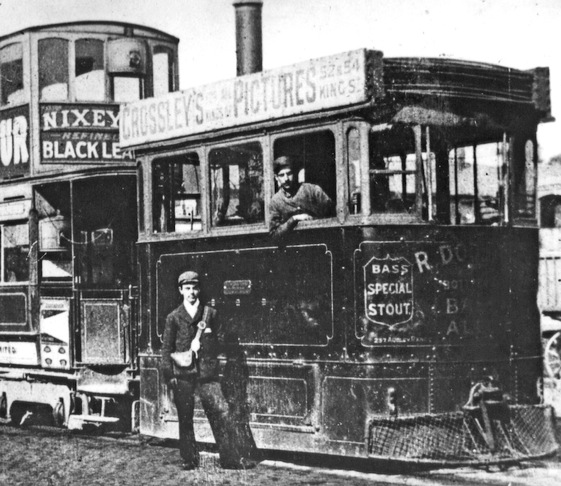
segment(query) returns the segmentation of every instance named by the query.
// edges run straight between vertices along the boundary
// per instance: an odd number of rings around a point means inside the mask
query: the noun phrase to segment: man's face
[[[279,187],[286,192],[291,192],[294,185],[294,174],[291,168],[282,168],[275,176],[275,178]]]
[[[184,300],[190,304],[194,304],[197,300],[199,296],[200,291],[199,284],[194,284],[188,283],[186,284],[182,284],[179,289],[180,294],[183,296]]]

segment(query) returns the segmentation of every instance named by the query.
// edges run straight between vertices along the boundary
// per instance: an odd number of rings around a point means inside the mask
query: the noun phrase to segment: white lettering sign
[[[17,116],[13,118],[4,119],[0,121],[0,160],[3,166],[7,167],[11,165],[26,164],[29,162],[29,152],[27,146],[28,124],[27,120],[25,116]]]
[[[381,60],[382,54],[362,49],[260,73],[253,74],[160,97],[138,101],[124,106],[121,111],[120,130],[120,147],[126,148],[145,143],[275,118],[295,115],[342,106],[348,106],[367,101],[373,95],[369,92],[370,74],[367,59],[369,55]]]
[[[5,364],[34,365],[39,364],[37,346],[35,342],[4,341],[0,341],[0,363]]]

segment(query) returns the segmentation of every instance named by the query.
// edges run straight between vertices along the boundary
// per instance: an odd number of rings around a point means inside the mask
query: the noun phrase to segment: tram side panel
[[[177,275],[186,268],[194,268],[205,277],[205,299],[218,308],[231,342],[240,342],[248,372],[247,395],[253,430],[260,446],[281,449],[332,452],[344,450],[344,454],[359,455],[365,454],[367,424],[377,417],[408,414],[432,414],[461,411],[468,399],[471,386],[490,374],[516,402],[537,403],[538,354],[515,352],[535,340],[537,322],[531,297],[536,285],[528,277],[533,265],[534,238],[531,230],[470,229],[367,228],[297,232],[281,247],[264,238],[249,242],[233,238],[225,244],[210,240],[196,245],[178,244],[158,247],[157,253],[148,252],[155,277],[151,291],[142,290],[144,300],[153,304],[153,354],[141,357],[141,432],[151,435],[176,436],[175,412],[169,391],[161,380],[159,351],[166,314],[180,303],[176,285]],[[212,440],[199,409],[200,438]],[[513,259],[526,255],[525,263],[513,266]],[[229,366],[226,352],[223,365]]]
[[[331,250],[332,245],[319,240],[278,247],[266,237],[251,241],[231,241],[225,246],[216,242],[198,244],[193,251],[185,251],[190,245],[167,246],[155,255],[148,251],[142,252],[143,258],[152,260],[155,278],[153,292],[142,290],[143,300],[154,304],[151,337],[155,354],[151,356],[141,353],[141,431],[158,435],[167,434],[168,424],[175,414],[167,388],[161,381],[159,353],[166,315],[180,303],[176,282],[179,274],[188,267],[197,271],[204,277],[203,298],[219,310],[222,338],[225,343],[223,357],[224,391],[233,404],[248,400],[253,417],[257,422],[281,427],[311,429],[319,426],[319,369],[315,360],[330,353],[332,360],[342,360],[342,333],[336,334],[334,298],[334,280],[333,276],[335,256]],[[249,373],[250,377],[245,390],[239,385]],[[338,342],[337,352],[333,345],[334,341]]]

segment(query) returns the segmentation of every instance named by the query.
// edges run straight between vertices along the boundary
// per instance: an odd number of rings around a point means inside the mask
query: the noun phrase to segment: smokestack
[[[236,46],[237,68],[237,76],[263,71],[262,70],[262,0],[234,0],[233,4],[236,10]]]

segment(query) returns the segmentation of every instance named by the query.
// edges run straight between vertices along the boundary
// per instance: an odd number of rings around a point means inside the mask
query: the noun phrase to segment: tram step
[[[68,429],[82,429],[83,424],[93,424],[99,426],[103,424],[116,423],[119,421],[119,417],[112,417],[96,415],[71,415],[68,420]]]

